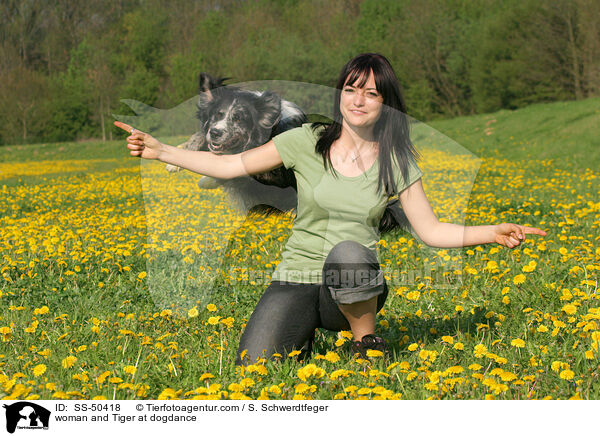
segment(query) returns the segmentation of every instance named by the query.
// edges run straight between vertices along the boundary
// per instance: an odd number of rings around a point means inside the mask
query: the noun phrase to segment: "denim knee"
[[[323,267],[323,281],[329,290],[334,301],[339,304],[350,304],[368,300],[383,293],[385,277],[379,267],[379,263],[376,254],[363,245],[355,241],[345,240],[335,245],[328,254]]]

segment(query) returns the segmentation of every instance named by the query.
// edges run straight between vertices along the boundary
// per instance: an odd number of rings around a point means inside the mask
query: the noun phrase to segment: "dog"
[[[199,123],[199,131],[178,147],[193,150],[209,151],[216,154],[236,154],[262,145],[275,136],[287,130],[300,126],[308,121],[306,114],[294,103],[283,99],[273,92],[250,91],[223,85],[228,78],[217,78],[202,72],[199,77],[199,95],[197,105],[197,116]],[[252,211],[269,215],[295,210],[297,203],[296,180],[293,171],[282,166],[264,173],[227,180],[205,177],[200,180],[199,187],[203,189],[212,189],[222,186],[237,203],[243,212]],[[407,230],[410,225],[397,199],[389,201],[379,225],[379,230],[382,234],[399,228]],[[167,164],[167,171],[179,171],[178,167]]]

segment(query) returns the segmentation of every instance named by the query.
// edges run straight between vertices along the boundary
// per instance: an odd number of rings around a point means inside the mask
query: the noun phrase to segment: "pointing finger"
[[[129,126],[128,124],[120,122],[121,121],[116,121],[115,120],[114,125],[130,133],[132,129],[132,126]]]
[[[542,230],[537,228],[527,227],[523,227],[523,231],[526,233],[532,234],[536,234],[542,236],[546,236],[547,234],[546,232]]]

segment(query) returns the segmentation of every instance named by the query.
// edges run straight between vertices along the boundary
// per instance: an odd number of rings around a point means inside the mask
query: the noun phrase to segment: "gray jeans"
[[[332,248],[325,261],[322,274],[323,282],[314,284],[277,281],[272,281],[262,296],[250,318],[240,341],[236,357],[236,364],[248,364],[260,357],[270,358],[274,353],[279,353],[284,357],[293,350],[301,350],[310,353],[316,327],[334,331],[350,330],[350,325],[339,309],[337,304],[348,304],[368,300],[377,295],[377,312],[382,308],[388,293],[387,284],[376,255],[365,246],[354,241],[347,240],[339,243]],[[247,350],[242,361],[241,353]]]

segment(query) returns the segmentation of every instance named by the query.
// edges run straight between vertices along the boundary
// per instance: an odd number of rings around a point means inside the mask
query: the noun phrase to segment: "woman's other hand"
[[[526,234],[536,234],[542,236],[546,236],[546,232],[540,229],[511,223],[503,223],[496,226],[495,231],[495,242],[512,249],[526,240]]]
[[[129,148],[131,156],[138,156],[147,159],[158,159],[163,149],[163,144],[153,137],[126,124],[115,120],[114,125],[130,133],[130,136],[126,137],[127,143],[127,148]]]

